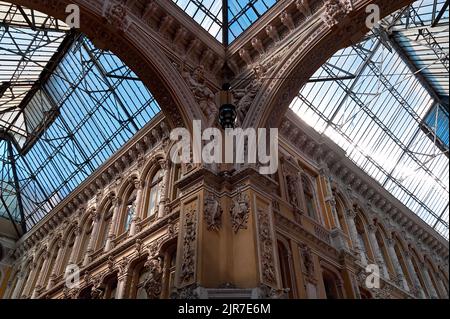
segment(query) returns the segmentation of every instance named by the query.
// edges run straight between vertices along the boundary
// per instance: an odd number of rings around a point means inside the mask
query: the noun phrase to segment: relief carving
[[[159,256],[155,258],[152,258],[146,262],[145,267],[149,269],[149,273],[144,283],[144,288],[146,292],[149,299],[159,299],[162,291],[162,279],[163,273],[162,260]]]
[[[204,214],[205,222],[206,220],[207,229],[211,231],[219,231],[222,225],[222,217],[223,211],[219,202],[217,198],[214,193],[209,193],[205,200]]]
[[[314,262],[312,254],[311,248],[304,244],[300,246],[300,252],[304,269],[304,271],[308,276],[313,277],[314,277],[315,268],[314,266]]]
[[[263,281],[269,284],[276,284],[275,265],[273,247],[273,238],[270,225],[270,218],[269,213],[267,209],[258,209],[258,222],[259,230],[260,248],[262,271]]]
[[[111,25],[123,32],[127,31],[131,23],[129,19],[126,5],[125,1],[116,2],[109,0],[104,3],[103,11],[103,15]]]
[[[328,27],[333,27],[338,24],[346,18],[352,9],[352,6],[350,0],[327,0],[325,3],[325,13],[323,17],[322,15],[322,19]]]
[[[197,212],[195,203],[190,205],[191,206],[186,207],[185,218],[185,231],[183,239],[183,253],[181,269],[180,282],[181,284],[188,283],[194,278],[195,270],[195,256],[196,234],[196,214]]]
[[[232,227],[234,232],[237,233],[241,229],[247,229],[247,224],[249,216],[250,211],[249,200],[249,196],[244,193],[240,192],[233,200],[233,204],[230,211],[232,222]]]
[[[188,86],[191,90],[195,98],[207,120],[207,123],[210,127],[214,122],[218,115],[218,108],[215,99],[215,95],[205,82],[205,69],[203,65],[200,65],[191,72],[184,69],[184,66],[182,66],[181,75],[185,80]]]

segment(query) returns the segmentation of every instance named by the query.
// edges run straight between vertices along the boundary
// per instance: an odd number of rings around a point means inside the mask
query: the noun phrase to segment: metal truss
[[[63,199],[67,196],[159,112],[160,108],[149,91],[132,71],[112,53],[100,50],[82,35],[67,31],[55,21],[37,12],[0,2],[0,40],[0,59],[2,64],[6,61],[16,61],[8,70],[9,82],[3,81],[0,90],[0,118],[0,216],[11,220],[18,234],[24,233],[36,224]],[[31,68],[34,77],[25,77],[27,68]],[[14,44],[20,34],[24,34],[26,39]],[[14,86],[24,91],[20,96],[13,91]],[[50,32],[60,32],[57,37],[51,37]]]
[[[180,7],[192,18],[214,37],[225,45],[227,45],[243,33],[257,20],[271,8],[275,5],[278,0],[249,0],[245,1],[241,0],[172,0]]]
[[[447,239],[449,235],[449,194],[448,145],[443,148],[439,138],[448,135],[448,34],[446,39],[439,33],[448,30],[448,1],[438,0],[419,1],[384,20],[381,26],[366,36],[362,42],[340,51],[325,64],[321,68],[301,91],[291,107],[303,119],[321,133],[330,136],[347,152],[347,156],[438,232]],[[433,109],[447,100],[446,120],[436,116],[436,126],[427,126],[429,134],[424,134],[423,128]],[[407,45],[424,47],[427,52],[422,56]],[[440,78],[443,73],[447,79]]]

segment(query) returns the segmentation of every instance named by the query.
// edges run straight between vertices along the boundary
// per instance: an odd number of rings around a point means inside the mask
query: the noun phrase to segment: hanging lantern
[[[227,83],[223,85],[222,90],[220,94],[220,99],[221,105],[219,111],[219,123],[222,127],[224,129],[230,128],[231,129],[235,128],[236,122],[237,117],[236,106],[232,104],[233,97],[230,90],[231,86]]]

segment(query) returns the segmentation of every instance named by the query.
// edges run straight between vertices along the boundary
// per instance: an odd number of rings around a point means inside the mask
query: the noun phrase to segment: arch
[[[277,243],[279,263],[282,285],[282,289],[289,289],[288,295],[290,299],[294,299],[296,297],[295,276],[292,265],[291,256],[292,254],[290,249],[289,244],[284,238],[277,238]]]
[[[71,256],[74,248],[76,235],[76,227],[72,226],[66,233],[64,240],[63,253],[61,262],[60,266],[58,270],[58,275],[64,274],[68,265],[69,265],[70,259]]]
[[[367,228],[369,224],[367,217],[363,211],[359,208],[356,208],[356,212],[355,223],[356,228],[359,242],[359,246],[363,251],[359,252],[363,255],[361,257],[363,261],[367,262],[374,259],[369,237],[368,238],[368,233]]]
[[[321,265],[322,273],[322,278],[325,291],[325,297],[328,299],[343,299],[346,297],[344,289],[344,283],[341,275],[338,270],[334,269],[331,265],[325,264],[322,261]]]
[[[138,13],[138,9],[135,1],[128,2],[108,0],[109,1],[83,0],[9,0],[9,2],[42,12],[65,22],[67,16],[66,9],[68,5],[77,5],[80,9],[80,31],[87,35],[97,47],[111,51],[121,59],[129,68],[133,70],[152,93],[166,116],[170,125],[174,127],[184,127],[191,128],[192,119],[204,119],[189,88],[175,67],[156,43],[161,36],[152,29],[142,13]],[[120,6],[126,15],[120,20],[112,18],[108,19],[106,9],[110,10],[114,6]]]
[[[407,247],[406,249],[407,246],[396,232],[392,232],[391,236],[394,241],[394,249],[400,264],[403,275],[405,278],[407,286],[406,289],[409,290],[413,287],[414,287],[412,276],[409,272],[406,259],[405,258],[405,254]]]
[[[431,285],[432,285],[437,295],[436,297],[446,297],[442,295],[443,293],[439,287],[438,283],[437,282],[436,276],[438,272],[434,264],[429,256],[425,255],[424,257],[424,261],[425,267],[422,271],[427,271],[431,281]]]
[[[412,2],[412,0],[402,0],[398,1],[382,0],[375,1],[371,0],[355,0],[351,2],[353,7],[349,13],[339,12],[344,15],[337,23],[329,25],[323,21],[328,17],[328,8],[321,8],[321,13],[315,13],[308,21],[306,31],[301,24],[295,31],[298,35],[297,40],[293,39],[291,47],[283,53],[283,56],[275,68],[266,77],[271,78],[265,80],[251,107],[244,125],[246,127],[279,127],[283,117],[288,109],[290,104],[303,86],[311,77],[335,52],[356,42],[360,39],[369,31],[366,25],[367,14],[365,10],[368,5],[373,3],[379,6],[382,18]],[[342,7],[344,1],[339,1]],[[265,108],[257,112],[261,107]],[[342,8],[333,8],[337,10]]]
[[[431,296],[427,286],[425,283],[425,280],[422,273],[420,264],[422,263],[423,259],[417,251],[415,247],[413,247],[411,243],[409,246],[409,250],[411,253],[411,259],[414,269],[419,280],[420,285],[427,298],[430,298]]]
[[[88,246],[90,239],[93,234],[93,218],[91,214],[90,214],[86,216],[86,217],[82,222],[81,224],[79,236],[79,242],[78,247],[73,248],[79,250],[73,253],[77,254],[75,256],[75,260],[74,260],[78,265],[82,266],[87,252]]]
[[[348,236],[350,237],[350,234],[345,216],[345,212],[348,207],[351,207],[347,205],[346,206],[346,201],[339,192],[336,192],[335,198],[336,200],[336,211],[340,229]]]
[[[54,272],[56,266],[57,268],[56,262],[59,250],[58,242],[61,238],[57,236],[50,242],[49,247],[49,257],[48,255],[49,260],[47,269],[42,282],[43,288],[47,287],[49,283],[51,274]]]

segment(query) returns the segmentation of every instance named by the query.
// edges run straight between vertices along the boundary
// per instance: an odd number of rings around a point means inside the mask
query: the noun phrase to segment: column
[[[109,251],[114,248],[113,245],[113,241],[115,238],[117,220],[118,218],[120,206],[120,202],[119,198],[115,197],[114,196],[111,200],[112,204],[114,208],[113,213],[113,215],[111,219],[111,224],[109,229],[108,236],[105,246],[105,252]]]
[[[160,200],[158,208],[158,218],[160,218],[164,217],[165,213],[165,207],[167,200],[169,177],[170,170],[169,169],[169,162],[170,161],[166,160],[164,161],[160,161],[161,168],[164,170],[164,174],[162,183],[160,191]]]
[[[423,275],[423,276],[427,289],[430,294],[430,298],[433,299],[438,299],[438,295],[432,281],[428,270],[425,263],[421,262],[423,263],[420,264]]]
[[[92,254],[94,253],[95,247],[95,241],[97,237],[100,223],[99,224],[100,217],[96,210],[97,209],[93,209],[91,213],[91,216],[93,224],[93,228],[91,233],[91,237],[89,238],[88,247],[87,245],[86,255],[83,261],[83,266],[87,265],[91,262],[92,258]]]
[[[387,241],[387,245],[389,256],[394,268],[395,273],[398,279],[398,284],[400,284],[405,290],[409,291],[409,288],[406,280],[403,273],[397,254],[395,250],[395,242],[392,238],[388,238]]]
[[[131,276],[129,272],[129,265],[127,261],[123,259],[122,263],[119,267],[118,277],[118,281],[115,299],[123,299],[127,296],[125,296],[126,290],[127,285]]]
[[[346,212],[346,218],[347,224],[349,228],[350,236],[354,246],[354,249],[359,256],[361,262],[363,266],[367,266],[367,260],[365,254],[362,252],[364,251],[360,245],[359,238],[355,222],[356,213],[355,211],[351,209],[347,209]]]
[[[43,256],[44,260],[42,265],[41,270],[38,275],[38,277],[36,281],[36,284],[31,296],[31,299],[35,299],[42,291],[42,283],[43,285],[42,281],[44,280],[49,261],[49,252],[47,251],[45,251]]]
[[[50,275],[48,283],[46,288],[47,290],[52,288],[54,284],[54,282],[57,276],[59,267],[60,267],[61,259],[63,255],[63,251],[64,244],[65,244],[63,240],[59,240],[57,243],[58,247],[58,250],[57,255],[53,269],[51,274]]]
[[[417,274],[413,265],[410,252],[408,252],[408,251],[404,253],[406,260],[407,268],[414,286],[414,289],[411,290],[416,290],[417,296],[420,298],[425,299],[426,297]]]
[[[373,250],[375,261],[380,267],[384,276],[384,278],[389,278],[389,275],[387,271],[387,267],[385,264],[383,256],[376,237],[376,226],[372,224],[368,226],[369,234],[369,238],[371,246]]]
[[[129,234],[129,236],[133,236],[139,231],[137,228],[137,224],[140,222],[141,218],[142,209],[143,205],[142,200],[143,184],[141,180],[137,179],[133,180],[136,191],[137,191],[136,196],[136,209],[134,213],[130,227]]]
[[[436,278],[438,286],[441,291],[443,299],[444,298],[449,298],[449,296],[446,288],[444,283],[442,279],[438,274],[436,277]]]
[[[25,277],[25,275],[21,270],[18,275],[18,277],[19,277],[15,287],[14,288],[13,292],[11,295],[11,299],[16,299],[20,298],[20,294],[19,296],[22,287],[24,283]]]
[[[27,281],[20,297],[21,298],[25,297],[28,298],[31,292],[30,293],[31,286],[35,276],[37,275],[37,266],[36,262],[32,262],[30,266],[31,270],[28,277]]]

